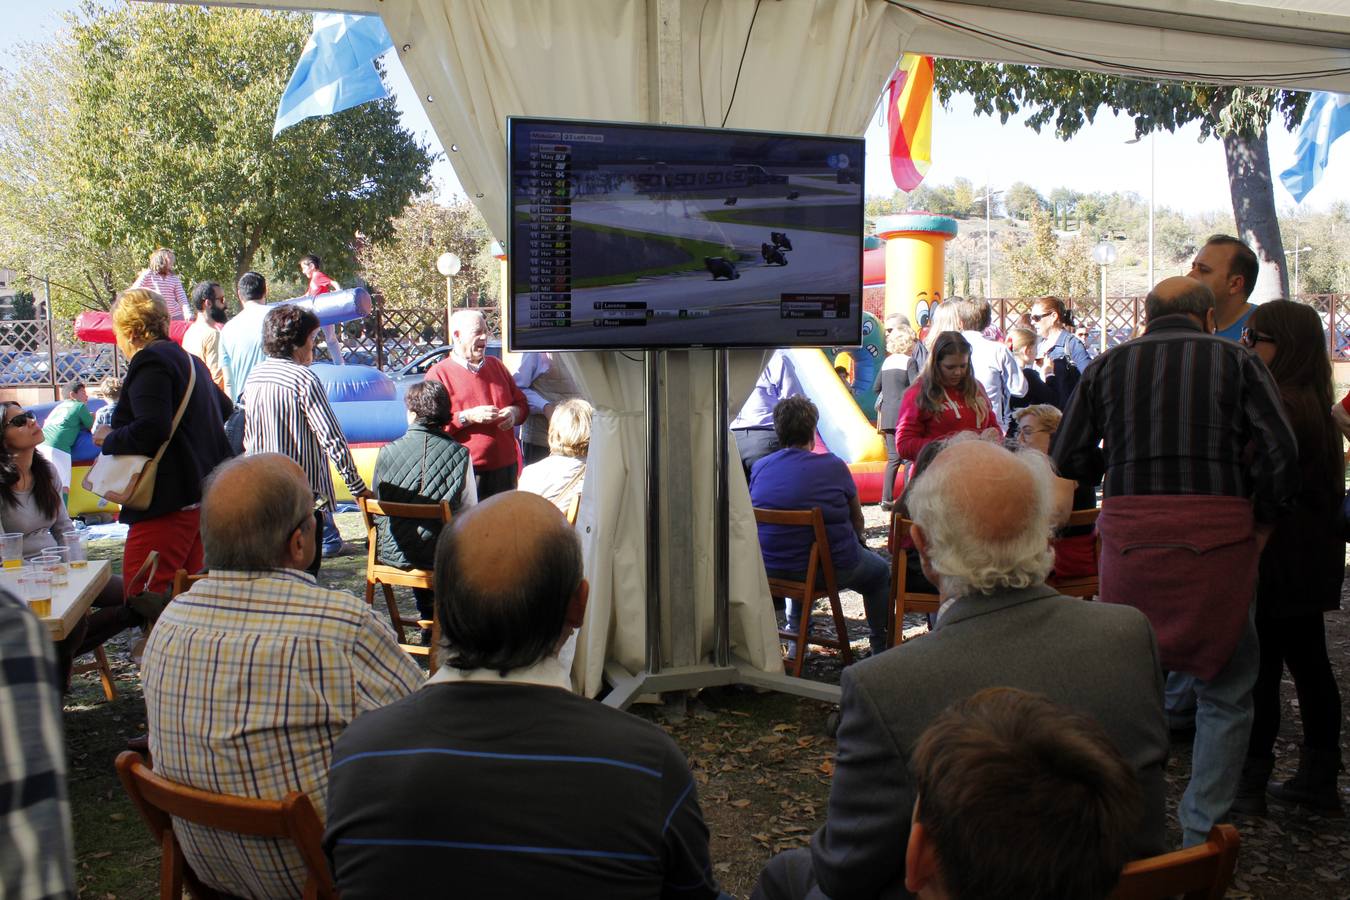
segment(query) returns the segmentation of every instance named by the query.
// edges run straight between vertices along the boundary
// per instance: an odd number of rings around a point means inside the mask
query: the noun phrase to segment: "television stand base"
[[[730,665],[720,666],[710,663],[662,669],[658,672],[630,673],[614,662],[607,662],[604,674],[612,689],[601,701],[609,706],[624,710],[642,694],[657,694],[736,684],[765,689],[829,703],[840,703],[840,686],[774,673],[766,673],[740,660],[733,660]]]

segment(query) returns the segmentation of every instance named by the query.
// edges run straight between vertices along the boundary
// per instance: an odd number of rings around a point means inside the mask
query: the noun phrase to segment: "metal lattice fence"
[[[52,391],[54,398],[61,386],[72,381],[81,381],[94,386],[108,376],[121,373],[124,363],[114,347],[84,343],[75,340],[72,321],[64,320],[0,320],[0,388],[33,388]]]

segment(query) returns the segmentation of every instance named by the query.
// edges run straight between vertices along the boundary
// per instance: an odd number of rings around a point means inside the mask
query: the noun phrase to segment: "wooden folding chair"
[[[160,900],[179,900],[185,886],[195,899],[211,900],[222,895],[202,882],[186,861],[172,827],[172,817],[206,827],[237,834],[291,840],[297,848],[307,869],[304,900],[339,897],[322,849],[323,826],[309,798],[302,792],[291,792],[278,802],[213,793],[175,783],[152,772],[138,753],[123,750],[116,759],[118,777],[161,849]]]
[[[1052,586],[1062,595],[1090,598],[1097,596],[1099,592],[1100,552],[1101,542],[1099,535],[1094,534],[1094,573],[1090,575],[1065,577],[1055,577]],[[1065,528],[1088,526],[1094,526],[1100,513],[1099,508],[1072,511]]]
[[[71,666],[71,676],[97,671],[105,697],[109,702],[114,701],[118,698],[114,677],[103,646],[100,644],[88,653],[94,657],[93,663],[80,663]]]
[[[909,591],[907,587],[907,564],[909,551],[904,548],[904,539],[908,537],[912,523],[897,510],[892,510],[888,542],[891,555],[891,594],[893,599],[888,626],[890,647],[904,642],[903,629],[904,616],[908,612],[937,613],[941,603],[939,594]]]
[[[806,560],[805,579],[798,581],[769,577],[770,596],[798,600],[802,605],[797,631],[780,629],[779,636],[793,642],[795,655],[792,661],[792,675],[800,678],[805,659],[805,648],[808,643],[839,650],[845,665],[851,665],[853,659],[822,513],[818,506],[807,510],[781,510],[754,508],[757,524],[804,527],[813,528],[813,541]],[[837,635],[835,639],[809,637],[814,601],[828,596]]]
[[[171,597],[175,597],[189,590],[192,585],[201,580],[207,577],[207,573],[189,574],[186,570],[180,569],[175,572],[171,590]]]
[[[1238,829],[1229,824],[1218,824],[1212,828],[1204,844],[1130,863],[1125,866],[1119,882],[1110,896],[1112,900],[1159,900],[1170,897],[1182,897],[1186,900],[1218,900],[1223,897],[1233,875],[1240,845]]]
[[[379,584],[382,588],[393,627],[402,647],[412,655],[428,656],[430,665],[435,672],[435,661],[429,647],[408,644],[403,629],[407,627],[431,628],[434,646],[438,638],[438,629],[434,622],[403,617],[398,609],[392,585],[434,590],[434,574],[432,570],[416,569],[403,569],[384,563],[378,559],[377,550],[378,537],[377,520],[382,517],[428,520],[439,520],[444,527],[451,522],[451,510],[448,501],[443,500],[434,504],[414,504],[358,498],[358,504],[367,533],[368,545],[365,597],[367,603],[373,605],[375,585]]]

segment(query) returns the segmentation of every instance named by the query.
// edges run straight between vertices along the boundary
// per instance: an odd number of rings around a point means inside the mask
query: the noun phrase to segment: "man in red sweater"
[[[440,382],[450,395],[451,420],[445,431],[468,448],[474,470],[479,502],[496,493],[515,489],[518,475],[518,454],[513,428],[524,420],[528,412],[528,402],[502,361],[485,355],[487,332],[484,316],[476,310],[458,310],[451,317],[451,354],[428,371],[425,379]]]

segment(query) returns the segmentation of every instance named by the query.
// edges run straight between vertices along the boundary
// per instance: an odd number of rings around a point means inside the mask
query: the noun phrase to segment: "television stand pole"
[[[714,491],[713,646],[702,662],[663,668],[661,625],[662,597],[666,587],[661,575],[665,547],[662,511],[663,489],[671,490],[668,468],[661,452],[662,424],[670,425],[670,417],[661,415],[670,394],[661,377],[662,367],[669,365],[668,351],[646,351],[647,528],[645,669],[635,675],[610,660],[604,671],[612,689],[602,702],[617,708],[626,708],[640,695],[694,690],[721,685],[741,684],[838,704],[841,690],[835,685],[763,672],[730,654],[729,549],[729,498],[728,494],[729,430],[727,350],[714,350],[715,448],[716,475]],[[691,614],[688,621],[672,621],[672,627],[692,636],[697,626]],[[692,571],[692,559],[672,559],[671,570]],[[688,491],[688,481],[678,489]]]

